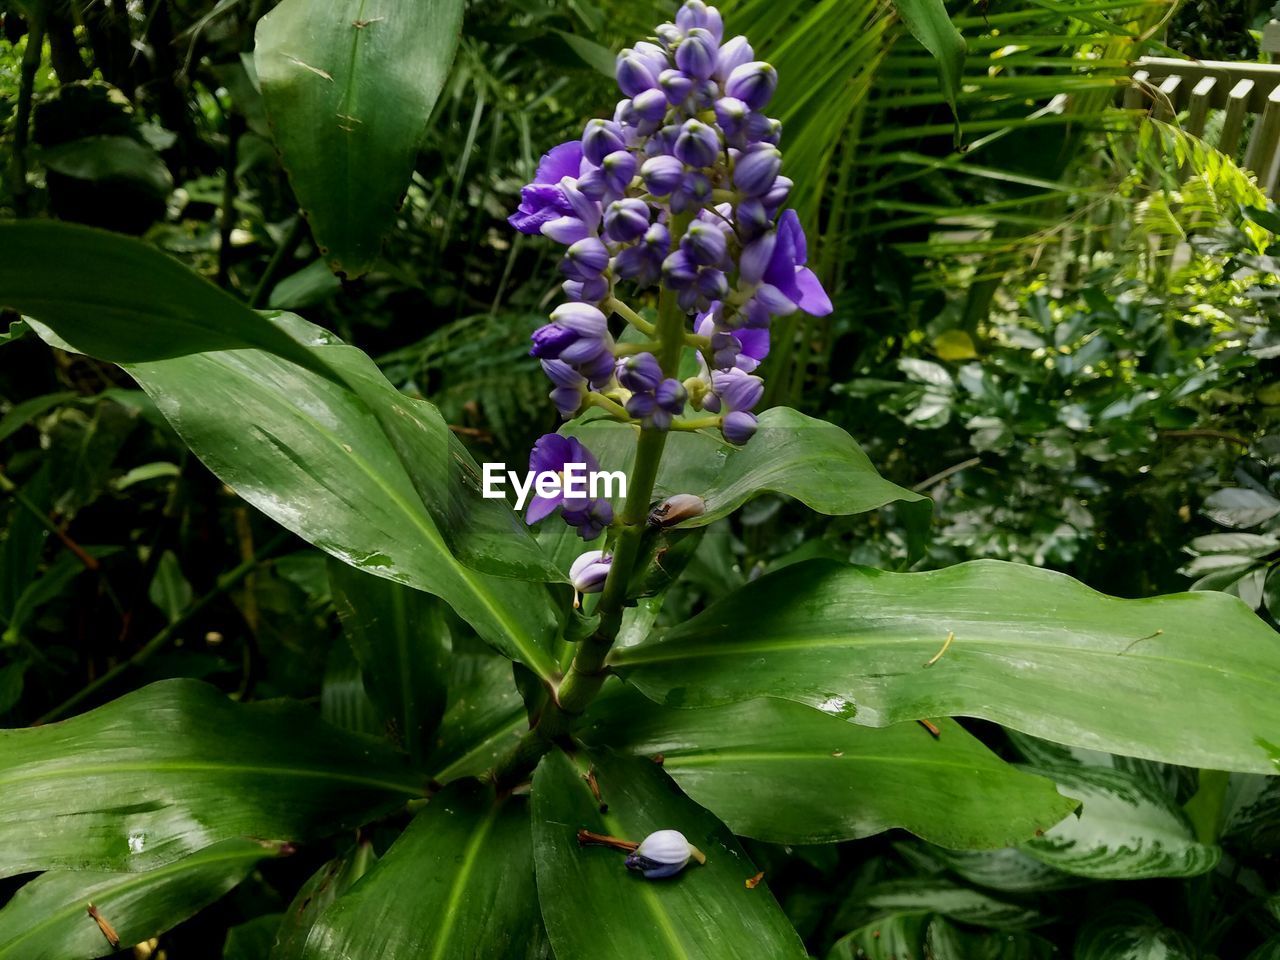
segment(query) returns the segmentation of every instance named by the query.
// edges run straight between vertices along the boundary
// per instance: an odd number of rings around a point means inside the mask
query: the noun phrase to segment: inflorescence
[[[720,12],[700,0],[687,0],[672,22],[658,26],[653,37],[619,53],[615,75],[623,95],[611,119],[591,119],[580,137],[547,151],[509,223],[524,234],[539,233],[566,247],[560,266],[567,301],[551,312],[550,322],[534,332],[532,350],[555,387],[549,396],[565,420],[592,406],[650,431],[718,426],[726,442],[744,445],[755,432],[764,382],[754,372],[768,353],[771,318],[801,310],[814,315],[830,314],[832,304],[807,262],[806,239],[794,210],[784,209],[793,182],[781,174],[781,123],[763,113],[778,86],[775,68],[757,59],[745,36],[724,40]],[[698,351],[699,373],[682,381],[663,373],[654,326],[616,297],[620,283],[639,289],[659,286],[687,317],[683,340]],[[604,500],[534,505],[530,523],[556,509],[589,541],[613,520],[611,506]],[[531,470],[559,469],[568,453],[594,459],[580,444],[570,452],[560,436],[549,433],[533,448]],[[647,340],[616,342],[607,320],[619,316]],[[714,416],[682,421],[687,406]]]

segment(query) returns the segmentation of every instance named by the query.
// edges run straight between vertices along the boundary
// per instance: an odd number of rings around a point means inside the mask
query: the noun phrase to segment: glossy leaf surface
[[[312,928],[316,921],[331,904],[367,873],[376,860],[371,843],[362,839],[347,853],[324,864],[301,887],[281,918],[271,953],[271,960],[300,960]]]
[[[164,865],[219,841],[240,837],[280,840],[304,840],[345,830],[391,811],[422,791],[423,785],[391,748],[345,735],[324,723],[307,707],[288,701],[236,705],[213,687],[196,681],[173,680],[156,683],[81,716],[36,728],[0,731],[0,877],[49,868],[145,870]]]
[[[394,737],[418,764],[431,750],[433,735],[445,708],[448,654],[450,650],[447,628],[439,600],[424,592],[371,575],[331,559],[328,565],[332,594],[347,637],[361,667],[365,688]]]
[[[177,357],[204,351],[256,348],[284,357],[307,368],[324,372],[324,367],[303,344],[158,249],[133,238],[81,226],[49,221],[0,222],[0,302],[49,326],[73,349],[107,361],[126,363]],[[66,263],[76,263],[75,283],[65,282]]]
[[[706,500],[706,512],[676,525],[684,527],[704,526],[726,516],[751,499],[764,493],[776,493],[798,500],[819,513],[835,516],[863,513],[896,502],[919,505],[917,509],[928,510],[930,501],[881,477],[857,443],[842,429],[785,407],[764,411],[753,442],[738,448],[709,433],[670,433],[655,487],[655,498],[681,493],[694,493]],[[608,421],[597,420],[575,425],[567,431],[578,437],[597,457],[604,469],[629,469],[635,446],[636,428]]]
[[[1273,741],[1280,726],[1280,638],[1236,598],[1204,592],[1125,601],[1100,594],[1064,575],[1010,563],[980,560],[929,573],[896,574],[816,560],[791,566],[747,585],[657,640],[615,652],[611,660],[624,677],[654,699],[672,706],[706,706],[765,696],[793,699],[859,723],[877,725],[931,716],[978,716],[1061,743],[1189,765],[1274,774],[1280,750]],[[949,632],[955,639],[940,655]]]
[[[308,960],[363,957],[397,960],[440,960],[457,957],[523,960],[542,936],[535,892],[527,800],[514,797],[496,803],[492,790],[470,781],[449,787],[434,797],[366,876],[320,915],[308,938],[303,955]]]
[[[0,957],[4,960],[88,960],[114,952],[106,935],[86,909],[92,903],[125,946],[145,941],[178,924],[240,883],[259,860],[279,853],[279,845],[249,840],[229,840],[156,868],[138,873],[54,870],[41,875],[23,886],[0,911]]]
[[[1073,957],[1077,960],[1190,960],[1198,954],[1184,935],[1167,927],[1147,908],[1134,904],[1122,904],[1109,911],[1089,919],[1082,928],[1076,941]]]
[[[597,755],[572,758],[557,749],[543,758],[534,776],[532,810],[539,901],[557,960],[695,960],[705,957],[768,957],[774,960],[806,957],[805,950],[764,882],[750,890],[745,884],[757,871],[735,839],[719,821],[679,792],[657,765],[645,759]],[[658,829],[676,829],[707,856],[705,865],[691,864],[673,878],[651,881],[625,868],[622,852],[599,846],[580,847],[576,835],[580,828],[637,842]],[[591,768],[602,796],[598,803],[583,775]]]
[[[394,225],[434,103],[444,83],[456,49],[462,16],[463,0],[417,0],[409,4],[385,0],[285,0],[261,20],[256,31],[255,63],[272,132],[290,181],[331,271],[352,278],[367,272],[379,256],[382,238]]]
[[[546,676],[555,668],[547,651],[557,619],[545,586],[504,579],[480,572],[458,560],[370,408],[348,390],[260,351],[227,351],[128,367],[182,437],[220,479],[279,523],[346,563],[441,597],[488,642]],[[336,365],[366,377],[372,364],[360,351],[336,344],[319,348]],[[443,456],[434,469],[445,467]]]
[[[914,722],[873,729],[848,723],[800,704],[768,699],[699,710],[670,710],[646,703],[642,696],[615,695],[590,714],[593,721],[587,735],[619,749],[647,757],[662,754],[663,768],[689,796],[716,814],[737,834],[777,843],[802,844],[854,839],[900,827],[939,845],[961,849],[1003,847],[1026,840],[1062,819],[1076,805],[1059,795],[1051,780],[1029,776],[1001,760],[952,720],[939,721],[939,739]]]
[[[455,653],[450,663],[451,671],[448,706],[439,728],[435,748],[425,764],[433,779],[445,783],[461,777],[478,776],[490,769],[528,727],[526,707],[513,679],[511,663],[495,656]]]

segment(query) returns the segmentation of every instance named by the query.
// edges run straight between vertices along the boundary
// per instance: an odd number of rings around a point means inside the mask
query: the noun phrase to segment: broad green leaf
[[[451,647],[443,610],[438,600],[426,593],[366,573],[331,559],[328,566],[333,597],[348,640],[361,667],[366,690],[396,739],[418,765],[431,749],[432,737],[444,711],[447,679],[446,664]]]
[[[664,769],[690,797],[716,814],[737,834],[784,844],[820,843],[866,837],[898,826],[941,846],[960,849],[1005,847],[1030,838],[1065,817],[1076,805],[1060,796],[1051,781],[1026,775],[997,757],[953,720],[940,721],[938,739],[914,722],[879,728],[861,727],[797,703],[768,699],[698,710],[672,710],[658,707],[629,691],[609,697],[589,714],[588,738],[640,756],[662,755]]]
[[[145,189],[160,198],[166,198],[173,189],[173,178],[166,164],[151,147],[129,136],[90,136],[79,138],[42,150],[40,156],[42,163],[49,169],[66,176],[93,181],[125,181]]]
[[[925,955],[931,960],[1054,960],[1060,955],[1056,946],[1048,940],[1030,933],[1001,931],[979,932],[961,928],[940,918],[935,918],[929,925],[925,945]]]
[[[319,916],[340,896],[365,875],[376,861],[371,842],[362,838],[344,855],[327,862],[303,884],[282,917],[271,954],[271,960],[300,960],[309,934]]]
[[[349,829],[395,809],[422,792],[423,784],[390,749],[368,740],[347,736],[320,721],[310,709],[289,700],[238,705],[207,684],[188,680],[168,680],[151,685],[79,717],[35,728],[0,731],[0,877],[49,868],[140,871],[162,866],[220,841],[237,837],[301,841]]]
[[[122,946],[140,943],[171,928],[214,901],[241,882],[259,860],[280,853],[279,844],[237,838],[218,843],[164,865],[139,873],[56,870],[44,873],[22,887],[0,912],[0,960],[87,960],[115,952],[87,907],[91,903],[118,935]]]
[[[1134,904],[1121,904],[1103,914],[1089,918],[1081,929],[1077,938],[1073,955],[1074,960],[1193,960],[1198,954],[1185,936],[1164,926],[1148,908]]]
[[[384,0],[284,0],[257,23],[254,61],[274,141],[320,250],[333,272],[353,279],[366,272],[378,258],[383,237],[394,225],[433,107],[453,60],[462,21],[463,0],[419,0],[409,4]]]
[[[258,348],[325,375],[330,375],[314,353],[278,326],[272,324],[155,247],[126,236],[55,221],[30,220],[0,223],[0,305],[11,307],[52,328],[72,349],[107,361],[126,363],[172,358],[205,351]],[[66,264],[75,264],[75,283],[67,283]]]
[[[281,920],[281,914],[267,914],[237,925],[229,930],[223,947],[222,960],[268,960]]]
[[[901,844],[894,847],[914,864],[930,872],[950,871],[971,883],[991,890],[1019,894],[1052,891],[1081,886],[1086,882],[1040,862],[1020,849],[1013,848],[991,851],[967,851],[951,850],[920,844]]]
[[[1280,514],[1280,501],[1265,493],[1249,488],[1228,488],[1211,493],[1204,501],[1203,511],[1212,520],[1224,526],[1243,528],[1254,526]]]
[[[821,514],[840,516],[865,512],[896,502],[919,505],[918,509],[928,510],[930,501],[881,477],[856,442],[840,428],[782,406],[763,412],[757,433],[750,444],[738,448],[709,433],[673,432],[668,438],[654,492],[658,498],[680,493],[695,493],[706,501],[706,513],[676,525],[682,527],[704,526],[726,516],[760,493],[776,493],[796,499]],[[566,432],[579,437],[606,470],[628,469],[634,456],[636,428],[602,419],[570,425]]]
[[[1135,601],[1106,597],[1061,574],[1005,562],[976,561],[933,572],[898,574],[822,561],[792,565],[732,593],[659,639],[614,652],[610,663],[649,697],[670,706],[701,707],[766,696],[795,700],[859,723],[877,725],[933,716],[977,716],[1060,743],[1181,764],[1271,774],[1280,769],[1280,751],[1274,744],[1280,725],[1280,637],[1233,597],[1203,591]]]
[[[1023,929],[1045,922],[1045,917],[1037,911],[945,880],[931,879],[912,879],[884,882],[860,889],[840,910],[836,922],[843,927],[860,927],[873,920],[901,914],[922,913],[938,914],[963,923],[996,929]]]
[[[1280,850],[1280,778],[1245,774],[1231,774],[1226,791],[1222,840],[1224,844],[1252,853],[1274,852]]]
[[[838,940],[826,955],[826,960],[899,960],[920,956],[923,942],[930,919],[927,913],[908,913],[881,919],[853,931]]]
[[[1280,936],[1272,938],[1249,954],[1246,960],[1280,960]]]
[[[155,575],[149,587],[148,594],[150,600],[166,617],[170,623],[177,621],[182,615],[193,600],[193,590],[183,574],[176,556],[172,551],[165,551],[162,555],[156,569]]]
[[[502,653],[525,663],[545,678],[556,669],[549,652],[558,618],[545,586],[495,577],[463,564],[455,555],[370,407],[346,389],[263,352],[243,350],[207,353],[177,359],[130,365],[127,369],[154,400],[182,438],[218,477],[277,522],[339,559],[374,574],[439,596]],[[366,377],[372,361],[351,347],[333,344],[314,348],[344,371]],[[442,447],[432,469],[444,470],[448,447]],[[513,550],[521,544],[514,530],[509,540]],[[404,411],[414,402],[402,397]]]
[[[342,730],[377,738],[389,738],[389,733],[384,720],[368,695],[360,666],[345,635],[334,638],[329,651],[321,684],[320,701],[320,714],[325,721]]]
[[[462,777],[479,776],[492,767],[529,727],[525,705],[513,679],[511,663],[492,655],[454,653],[450,663],[452,675],[449,682],[448,705],[437,734],[436,747],[425,764],[433,779],[444,784]]]
[[[960,121],[957,100],[961,88],[966,49],[965,41],[952,23],[942,0],[893,0],[893,6],[910,32],[937,60],[943,95],[956,115],[956,132],[958,141]]]
[[[601,755],[571,757],[556,749],[543,758],[533,779],[532,815],[539,902],[557,960],[698,960],[709,957],[805,958],[806,951],[764,882],[750,889],[745,883],[758,872],[725,826],[678,791],[655,763],[643,759]],[[651,882],[625,868],[623,853],[601,846],[579,846],[577,836],[580,829],[636,841],[659,829],[677,829],[707,856],[705,865],[692,864],[673,878]],[[590,769],[602,795],[598,802],[584,776]]]
[[[309,960],[376,958],[380,960],[444,960],[457,957],[515,960],[538,955],[532,946],[543,937],[535,893],[527,800],[514,796],[497,802],[491,789],[473,781],[454,784],[432,799],[380,861],[355,886],[335,900],[316,920],[302,955]]]
[[[1025,842],[1023,849],[1038,860],[1065,872],[1097,879],[1131,879],[1197,876],[1215,867],[1221,855],[1218,847],[1198,843],[1186,815],[1162,794],[1134,776],[1115,770],[1079,767],[1057,767],[1040,771],[1058,781],[1061,791],[1083,802],[1079,815],[1067,818],[1040,837]]]

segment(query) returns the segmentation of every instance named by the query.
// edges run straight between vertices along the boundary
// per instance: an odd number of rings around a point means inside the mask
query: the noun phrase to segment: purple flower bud
[[[661,223],[655,223],[645,232],[644,241],[646,246],[659,255],[665,256],[670,248],[670,235],[667,226]]]
[[[761,113],[753,112],[748,115],[744,126],[743,137],[748,143],[769,142],[776,145],[779,141],[781,136],[781,123]]]
[[[594,357],[579,364],[579,370],[587,379],[594,389],[603,389],[614,376],[614,356],[611,348],[607,347]]]
[[[682,183],[684,172],[683,164],[673,156],[658,156],[646,160],[642,166],[640,172],[647,190],[655,196],[668,196]]]
[[[686,389],[679,380],[672,378],[667,378],[656,387],[654,394],[656,401],[660,408],[672,414],[679,414],[683,409],[688,397]]]
[[[723,84],[737,67],[754,60],[754,52],[746,37],[739,35],[722,44],[718,49],[715,77]]]
[[[598,278],[609,265],[609,253],[604,244],[597,237],[588,237],[578,241],[569,247],[561,264],[562,271],[571,279],[587,281]]]
[[[750,240],[758,236],[769,227],[769,217],[763,202],[760,198],[748,198],[739,202],[734,212],[734,220],[739,236],[745,240]]]
[[[745,245],[739,260],[739,274],[742,281],[751,286],[759,284],[762,280],[771,258],[776,244],[776,235],[770,232]]]
[[[634,392],[652,392],[663,380],[662,370],[656,358],[648,352],[622,358],[617,364],[617,377],[620,385]]]
[[[699,273],[696,284],[698,292],[702,297],[708,300],[722,299],[728,295],[730,289],[727,277],[723,270],[708,268],[704,268]]]
[[[780,176],[775,179],[772,187],[763,199],[767,210],[775,211],[787,200],[794,182],[784,176]]]
[[[723,29],[723,22],[719,11],[701,0],[688,0],[676,14],[676,26],[687,33],[696,28],[708,30],[718,42],[722,35]]]
[[[714,109],[718,124],[727,138],[734,139],[739,137],[745,129],[747,119],[750,113],[749,108],[740,100],[730,97],[722,97],[715,102]]]
[[[662,72],[658,79],[659,85],[664,92],[669,103],[673,105],[679,104],[687,98],[693,89],[693,81],[682,71],[674,69],[669,69]]]
[[[583,398],[586,390],[563,387],[556,387],[548,393],[548,397],[556,408],[562,419],[570,419],[575,416],[581,407]]]
[[[616,60],[616,77],[619,88],[628,96],[634,97],[644,91],[655,87],[657,81],[654,73],[646,63],[645,58],[629,48],[621,51]]]
[[[566,178],[560,182],[560,188],[567,200],[572,210],[574,216],[583,221],[593,233],[600,222],[601,216],[600,204],[594,199],[587,197],[572,179]]]
[[[750,411],[758,404],[763,395],[763,379],[735,368],[724,371],[715,371],[711,374],[713,391],[721,400],[727,411]]]
[[[697,267],[686,250],[682,248],[673,252],[663,261],[662,268],[663,281],[672,289],[681,290],[691,287],[697,277]]]
[[[733,183],[740,192],[748,196],[762,196],[770,191],[781,168],[782,154],[775,146],[765,144],[749,148],[740,153],[736,160],[733,175]]]
[[[714,165],[719,153],[719,139],[714,129],[701,121],[692,118],[684,122],[674,148],[675,156],[684,163],[692,167],[708,167]]]
[[[562,350],[577,340],[578,336],[575,332],[553,322],[540,327],[533,332],[531,339],[533,344],[530,350],[530,355],[534,357],[552,359],[559,357]]]
[[[553,359],[545,359],[540,362],[543,369],[555,387],[548,395],[563,418],[567,419],[575,415],[580,407],[587,388],[587,382],[581,374],[566,362]]]
[[[668,107],[668,99],[666,94],[660,87],[643,91],[635,96],[632,101],[632,105],[635,115],[641,120],[656,124],[665,118]]]
[[[743,101],[753,110],[760,110],[767,104],[774,94],[777,84],[777,72],[773,66],[763,61],[752,61],[735,67],[725,83],[725,94]]]
[[[682,241],[682,245],[697,264],[705,266],[719,265],[725,260],[727,253],[727,244],[725,234],[718,226],[702,221],[696,221],[690,224]]]
[[[604,233],[608,239],[618,242],[630,242],[642,236],[650,225],[648,204],[637,198],[626,198],[611,203],[604,213]]]
[[[612,355],[607,346],[603,340],[588,338],[579,338],[560,352],[559,358],[568,363],[578,365],[593,365],[592,370],[602,355],[608,355],[611,363]]]
[[[636,419],[645,420],[651,417],[658,408],[654,395],[650,392],[639,392],[634,394],[626,401],[625,408],[628,414]]]
[[[620,124],[612,121],[597,118],[588,121],[584,130],[582,141],[583,153],[587,160],[599,166],[605,156],[615,151],[625,149],[626,145]]]
[[[666,22],[655,27],[655,34],[663,45],[669,49],[671,49],[678,45],[683,36],[683,31],[675,24],[670,22]]]
[[[722,433],[726,441],[735,445],[743,445],[747,443],[757,430],[758,422],[756,417],[749,412],[736,411],[726,414],[722,420],[721,427]]]
[[[716,332],[711,335],[712,366],[718,370],[726,370],[734,367],[741,350],[740,341],[730,332]]]
[[[561,285],[562,290],[570,300],[592,303],[596,303],[604,299],[608,292],[608,282],[602,276],[586,280],[566,280]]]
[[[664,70],[669,68],[671,64],[669,55],[663,47],[648,41],[639,41],[632,48],[633,53],[641,58],[652,74],[656,77]]]
[[[576,591],[584,594],[600,592],[603,588],[611,567],[612,557],[599,550],[594,550],[583,554],[574,561],[570,568],[569,579]]]
[[[715,70],[718,45],[715,38],[705,29],[697,27],[688,31],[676,50],[675,55],[676,65],[682,72],[695,79],[702,80],[709,79]]]
[[[614,271],[618,277],[635,281],[641,284],[653,283],[657,279],[660,273],[661,257],[656,261],[643,246],[633,246],[620,251],[614,259]]]
[[[564,216],[544,223],[541,228],[541,233],[558,243],[570,245],[589,236],[590,232],[585,223],[576,217]]]
[[[609,191],[614,194],[622,194],[629,186],[637,168],[637,161],[634,155],[625,150],[618,150],[606,156],[600,168],[603,172],[605,182]]]
[[[690,209],[705,206],[712,193],[712,189],[709,179],[703,174],[699,172],[692,172],[685,175],[671,197],[670,204],[673,211],[678,213]]]
[[[562,510],[562,515],[569,524],[577,528],[579,535],[586,543],[595,539],[613,522],[613,508],[606,500],[592,500],[584,507],[571,506],[568,502]]]
[[[594,203],[600,201],[608,191],[608,182],[604,170],[599,167],[592,167],[580,175],[576,181],[577,192]]]

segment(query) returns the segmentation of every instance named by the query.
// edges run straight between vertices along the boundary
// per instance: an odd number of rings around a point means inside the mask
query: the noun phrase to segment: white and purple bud
[[[781,168],[783,154],[772,144],[758,144],[743,150],[736,159],[733,174],[733,182],[738,191],[746,196],[755,197],[767,195],[772,188]]]
[[[727,81],[734,69],[755,59],[753,49],[745,36],[739,35],[720,45],[717,55],[715,78],[722,84]]]
[[[609,253],[603,242],[595,237],[588,237],[572,244],[567,250],[561,264],[562,271],[569,279],[587,281],[600,277],[609,264]]]
[[[616,80],[623,93],[633,98],[644,91],[654,88],[657,83],[656,75],[644,57],[634,49],[628,48],[620,52],[616,61]]]
[[[626,198],[612,202],[605,210],[603,223],[605,236],[610,240],[623,243],[631,242],[644,234],[650,225],[650,212],[648,204],[637,198]]]
[[[699,306],[705,307],[710,301],[723,300],[730,291],[728,279],[723,270],[712,268],[704,268],[699,273],[696,283],[696,288],[700,298],[698,302]]]
[[[648,192],[656,196],[668,196],[679,187],[684,178],[684,165],[673,156],[654,156],[644,162],[640,169],[640,174]]]
[[[608,293],[608,281],[603,276],[585,280],[566,280],[561,285],[562,290],[570,300],[591,303],[597,303],[605,298]]]
[[[667,286],[675,290],[685,290],[692,287],[697,278],[698,267],[687,250],[681,247],[666,257],[662,264],[662,277]]]
[[[712,387],[713,391],[720,399],[725,410],[733,412],[749,412],[759,403],[763,395],[763,379],[735,367],[727,370],[716,370],[711,373]]]
[[[693,80],[679,69],[669,69],[662,72],[658,79],[660,87],[663,91],[669,104],[676,105],[682,102],[689,96],[693,89]]]
[[[705,863],[705,856],[678,831],[669,829],[657,831],[649,835],[627,857],[625,862],[628,869],[642,873],[646,879],[662,879],[677,875],[692,859],[701,864]]]
[[[689,118],[682,126],[674,146],[675,157],[690,167],[708,167],[714,164],[719,154],[720,146],[719,138],[714,128],[694,118]]]
[[[675,60],[678,69],[693,79],[700,80],[709,79],[715,71],[718,46],[716,39],[704,28],[696,27],[687,31],[675,52]]]
[[[540,229],[542,234],[558,243],[569,246],[592,235],[592,230],[581,220],[576,217],[568,216],[562,216],[544,223]]]
[[[600,550],[593,550],[580,555],[570,567],[569,576],[570,581],[576,591],[581,594],[596,593],[602,591],[611,567],[612,557]]]
[[[668,49],[674,49],[683,37],[683,32],[675,23],[668,22],[658,25],[655,29],[655,34],[663,45]]]
[[[608,154],[627,148],[621,126],[617,122],[597,118],[589,121],[585,126],[582,138],[582,147],[585,158],[593,164],[599,165]]]
[[[712,196],[712,187],[709,179],[706,175],[695,171],[685,175],[676,189],[671,195],[670,204],[673,211],[678,213],[690,209],[695,209],[705,206]]]
[[[771,231],[744,245],[738,262],[739,276],[742,282],[749,286],[755,286],[761,283],[774,251],[777,240],[776,233]]]
[[[758,421],[754,414],[741,411],[735,411],[727,414],[722,418],[721,427],[722,434],[726,441],[738,446],[745,445],[757,431]]]
[[[726,81],[724,87],[725,94],[743,101],[750,109],[758,111],[768,104],[776,89],[778,79],[776,69],[769,63],[762,61],[752,61],[735,67]]]
[[[660,364],[654,355],[646,352],[621,359],[617,364],[617,377],[620,384],[627,389],[636,392],[653,392],[664,379]]]
[[[785,176],[780,176],[775,179],[773,186],[763,199],[767,210],[775,211],[785,203],[793,186],[793,181]]]

